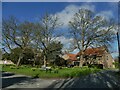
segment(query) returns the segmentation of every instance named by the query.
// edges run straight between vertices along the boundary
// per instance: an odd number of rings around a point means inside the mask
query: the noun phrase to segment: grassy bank
[[[94,68],[89,68],[85,67],[81,68],[77,67],[73,68],[64,68],[60,69],[62,68],[52,69],[52,71],[51,72],[47,71],[49,72],[43,71],[39,68],[35,68],[26,66],[22,66],[18,68],[14,66],[4,66],[2,69],[2,71],[13,72],[13,73],[26,75],[34,77],[47,78],[62,78],[77,77],[87,75],[91,73],[94,73],[100,71],[100,69]],[[56,72],[57,70],[57,74]]]

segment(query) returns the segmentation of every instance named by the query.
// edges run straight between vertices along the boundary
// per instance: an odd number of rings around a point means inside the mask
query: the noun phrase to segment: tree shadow
[[[114,89],[120,89],[120,77],[118,77],[115,75],[115,71],[108,70],[110,71],[104,71],[93,74],[87,75],[88,76],[83,76],[79,78],[73,78],[66,82],[67,83],[63,82],[62,82],[61,86],[57,88],[108,88],[113,90]],[[57,85],[54,84],[50,87],[53,87]],[[59,84],[61,83],[56,83]]]
[[[10,78],[2,78],[2,88],[5,88],[11,85],[22,82],[23,81],[30,79],[29,77],[12,77]]]
[[[118,79],[117,80],[115,76],[113,76],[113,73],[109,72],[104,73],[102,72],[98,72],[100,73],[92,74],[91,74],[84,78],[80,78],[73,81],[75,82],[71,85],[67,87],[78,88],[120,88],[120,83]]]
[[[2,77],[5,77],[14,75],[14,73],[10,73],[6,72],[7,73],[2,72]]]
[[[9,72],[2,72],[2,76],[1,74],[2,78],[1,76],[0,78],[2,81],[2,88],[5,88],[11,85],[22,82],[26,80],[30,80],[30,77],[24,76],[12,76],[16,74]]]

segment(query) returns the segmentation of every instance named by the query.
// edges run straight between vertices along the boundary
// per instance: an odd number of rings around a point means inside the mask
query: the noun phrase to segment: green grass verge
[[[8,65],[9,66],[4,66],[2,69],[2,71],[13,72],[13,73],[26,75],[34,77],[47,78],[65,78],[74,77],[78,77],[90,74],[91,73],[95,73],[100,71],[102,69],[93,68],[89,68],[85,67],[81,68],[78,67],[74,68],[67,68],[57,69],[58,73],[54,73],[56,69],[52,69],[51,74],[48,70],[48,72],[44,71],[41,71],[40,68],[29,67],[25,66],[21,66],[18,68],[14,66]]]

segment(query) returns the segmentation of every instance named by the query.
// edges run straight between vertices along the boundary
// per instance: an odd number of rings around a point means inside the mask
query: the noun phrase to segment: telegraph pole
[[[119,67],[119,73],[120,71],[120,44],[119,37],[119,33],[117,31],[117,35],[118,47],[118,51],[119,55],[118,53],[119,57],[118,55]]]
[[[120,31],[119,33],[120,29],[120,25],[119,27],[120,23],[120,20],[119,22],[120,18],[120,0],[118,3],[118,29],[117,34],[118,46],[118,56],[119,54],[118,58],[119,62],[118,60],[119,64],[118,63],[119,67],[119,74],[120,72],[120,46],[119,35]]]

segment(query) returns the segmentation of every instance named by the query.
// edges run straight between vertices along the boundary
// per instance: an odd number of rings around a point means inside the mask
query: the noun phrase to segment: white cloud
[[[93,11],[91,12],[95,12],[95,6],[91,4],[87,3],[89,4],[84,4],[80,6],[76,5],[69,5],[66,7],[65,8],[65,9],[60,12],[58,12],[54,15],[57,15],[59,17],[59,21],[63,23],[64,24],[63,27],[68,27],[69,20],[70,21],[71,21],[75,13],[79,11],[78,10],[82,8],[83,9],[87,9]],[[96,14],[97,17],[99,15],[108,20],[110,20],[110,18],[112,18],[114,16],[112,11],[110,10],[108,11],[102,11]]]
[[[119,56],[119,53],[117,52],[113,52],[115,53],[111,53],[112,57],[115,58]]]
[[[60,12],[56,13],[56,15],[60,18],[60,22],[63,22],[64,23],[64,27],[68,26],[68,22],[72,19],[75,13],[79,11],[78,10],[82,8],[92,10],[90,11],[95,11],[95,6],[93,5],[89,5],[85,4],[80,6],[74,5],[70,5],[65,8],[65,9]]]
[[[109,20],[111,20],[109,19],[113,17],[113,12],[109,10],[110,11],[102,11],[99,13],[95,15],[98,16],[102,16],[104,19]]]
[[[59,36],[61,37],[58,37],[54,40],[59,41],[63,44],[66,45],[73,41],[73,38],[67,38],[63,36]]]
[[[72,46],[71,48],[71,44],[73,47],[72,43],[74,43],[74,42],[73,38],[68,38],[64,36],[59,36],[61,37],[58,37],[54,40],[59,41],[64,45],[62,51],[62,52],[66,51],[71,52],[74,50]]]

